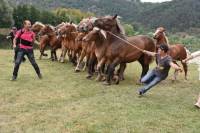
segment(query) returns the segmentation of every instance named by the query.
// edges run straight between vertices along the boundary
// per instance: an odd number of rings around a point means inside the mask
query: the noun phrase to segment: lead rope
[[[108,33],[123,41],[128,44],[134,47],[140,51],[142,51],[143,53],[144,50],[140,48],[129,42],[129,41],[122,38],[109,31],[107,31]]]

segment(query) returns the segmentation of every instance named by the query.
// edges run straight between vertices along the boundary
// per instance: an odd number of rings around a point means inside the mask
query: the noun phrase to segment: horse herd
[[[72,62],[75,67],[75,72],[79,72],[86,69],[88,73],[87,78],[90,79],[97,74],[96,81],[104,81],[104,85],[109,85],[113,83],[118,84],[120,80],[124,80],[124,72],[126,68],[126,64],[132,62],[137,61],[141,64],[142,68],[141,78],[148,72],[150,63],[153,61],[153,57],[147,55],[142,52],[142,50],[147,50],[155,53],[160,44],[164,43],[168,45],[168,40],[165,34],[165,29],[161,27],[157,29],[154,35],[154,39],[144,35],[140,35],[128,37],[125,34],[125,32],[119,20],[117,15],[113,16],[107,16],[98,18],[94,17],[85,18],[77,25],[72,23],[64,22],[56,26],[47,25],[37,22],[32,25],[32,29],[37,35],[37,39],[39,40],[40,56],[40,60],[43,56],[47,56],[44,51],[48,45],[51,50],[51,61],[57,61],[64,62],[66,53],[70,62]],[[175,44],[170,46],[169,54],[171,55],[175,62],[180,60],[184,68],[185,76],[185,80],[187,77],[187,64],[181,61],[187,57],[186,50],[182,44]],[[60,48],[63,50],[59,59],[57,57],[56,50]],[[175,76],[177,73],[175,71]]]

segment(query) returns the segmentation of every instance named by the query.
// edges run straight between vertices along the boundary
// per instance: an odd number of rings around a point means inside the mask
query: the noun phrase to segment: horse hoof
[[[43,56],[47,57],[49,55],[47,54],[43,54]]]
[[[75,69],[76,74],[77,73],[81,71],[79,69]]]
[[[102,83],[104,84],[102,85],[104,85],[108,86],[112,84],[106,81]]]
[[[100,77],[99,75],[95,80],[95,81],[100,82],[102,79],[101,75]]]
[[[86,76],[87,79],[91,79],[92,77],[92,75],[90,75]]]
[[[119,84],[119,80],[115,81],[115,84],[118,85]]]

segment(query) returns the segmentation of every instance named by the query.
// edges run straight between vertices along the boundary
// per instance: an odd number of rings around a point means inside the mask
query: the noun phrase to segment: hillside
[[[94,13],[98,15],[113,14],[118,14],[123,17],[123,20],[133,24],[137,24],[142,25],[149,28],[154,28],[161,25],[172,31],[184,31],[193,28],[200,28],[200,4],[200,0],[174,0],[170,2],[158,3],[153,4],[151,3],[141,3],[140,0],[42,0],[44,1],[38,0],[9,0],[13,5],[26,4],[31,4],[41,9],[54,9],[58,7],[76,8],[80,9],[84,11],[89,11]]]

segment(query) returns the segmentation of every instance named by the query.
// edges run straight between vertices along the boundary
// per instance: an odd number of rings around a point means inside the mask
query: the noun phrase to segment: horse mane
[[[163,34],[166,40],[166,44],[169,46],[170,46],[168,37],[166,35],[164,31]]]
[[[47,26],[51,28],[49,29],[53,29],[51,30],[55,31],[55,27],[49,24]]]
[[[190,49],[187,49],[185,46],[184,49],[186,50],[187,56],[188,58],[191,54],[192,53],[188,50]]]
[[[125,35],[125,31],[122,25],[121,24],[119,18],[121,17],[117,17],[116,19],[117,23],[117,28],[118,26],[119,32],[123,35]]]
[[[117,25],[117,30],[118,30],[120,34],[125,35],[125,31],[124,28],[121,23],[120,20],[121,17],[119,16],[117,16],[116,20],[117,24],[116,27]],[[107,18],[113,17],[114,16],[108,15],[104,17]]]
[[[39,26],[45,27],[45,25],[41,22],[37,21],[33,24],[37,25],[41,25]]]
[[[72,23],[72,27],[73,25],[77,30],[78,25],[77,25],[74,23]]]

